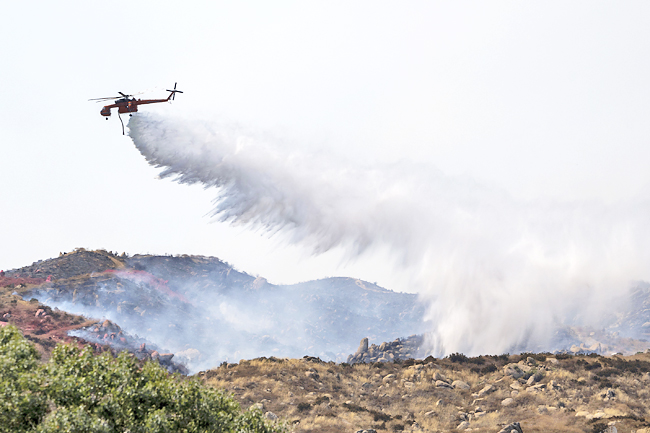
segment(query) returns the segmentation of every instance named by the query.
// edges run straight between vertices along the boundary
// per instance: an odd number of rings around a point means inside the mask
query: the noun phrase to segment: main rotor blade
[[[118,99],[121,97],[119,96],[118,97],[114,97],[96,98],[90,99],[87,101],[96,101],[103,100]]]

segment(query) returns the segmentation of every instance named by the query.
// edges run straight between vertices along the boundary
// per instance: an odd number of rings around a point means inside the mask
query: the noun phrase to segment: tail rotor
[[[171,100],[174,100],[175,98],[175,94],[178,93],[183,93],[182,91],[178,90],[176,90],[177,83],[175,81],[175,84],[173,90],[167,89],[165,90],[171,93],[170,96]]]

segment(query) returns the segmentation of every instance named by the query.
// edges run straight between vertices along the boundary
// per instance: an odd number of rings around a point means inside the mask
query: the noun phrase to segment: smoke
[[[130,138],[150,164],[163,169],[159,176],[187,184],[199,183],[216,191],[213,215],[217,219],[256,230],[287,235],[292,242],[311,248],[316,255],[341,246],[353,257],[379,247],[386,247],[394,254],[396,267],[412,275],[432,326],[428,337],[429,351],[437,357],[457,351],[471,355],[529,349],[549,350],[553,329],[559,323],[603,324],[609,311],[627,292],[633,280],[648,279],[650,208],[645,200],[609,206],[593,201],[565,203],[549,201],[518,202],[502,191],[482,185],[471,179],[451,177],[429,166],[404,162],[374,167],[356,166],[326,153],[310,154],[263,135],[251,133],[238,126],[192,120],[181,120],[143,113],[130,119]]]

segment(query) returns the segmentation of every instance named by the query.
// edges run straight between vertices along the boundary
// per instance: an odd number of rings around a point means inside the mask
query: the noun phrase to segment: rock
[[[554,380],[550,380],[548,384],[548,389],[557,390],[561,390],[561,386]]]
[[[508,376],[512,376],[514,379],[518,379],[524,375],[524,373],[520,367],[516,364],[509,364],[505,366],[504,367],[504,375]]]
[[[396,375],[394,374],[387,374],[389,375],[384,376],[382,380],[382,381],[384,384],[390,382],[396,378]]]
[[[447,380],[443,375],[438,372],[435,372],[433,376],[433,380],[435,381],[439,381],[438,380],[447,382]]]
[[[489,384],[488,384],[476,394],[477,395],[475,396],[480,398],[496,390],[496,389],[493,385]]]
[[[470,424],[469,423],[468,421],[463,421],[455,428],[458,430],[464,430],[468,428]]]
[[[435,383],[436,387],[438,388],[442,388],[453,389],[451,385],[441,380],[437,380]]]
[[[313,371],[306,371],[305,374],[306,377],[309,378],[316,380],[320,377],[319,376],[317,372]]]
[[[546,361],[547,362],[551,364],[554,364],[555,365],[559,363],[559,361],[555,358],[547,358]]]
[[[268,411],[269,412],[266,412],[264,416],[269,420],[274,421],[278,420],[278,416],[272,412]]]
[[[427,412],[423,415],[426,417],[434,417],[436,414],[436,412],[432,410]]]
[[[374,429],[361,429],[363,430],[359,430],[355,433],[376,433],[376,430]]]
[[[169,363],[174,356],[174,354],[172,353],[164,353],[159,355],[159,362],[164,363]]]
[[[503,400],[502,399],[501,404],[503,406],[510,406],[514,401],[514,399],[512,398],[507,398]]]
[[[463,381],[457,380],[456,380],[451,383],[452,387],[456,389],[460,389],[465,390],[470,389],[470,385]]]
[[[260,411],[264,409],[264,407],[263,403],[255,403],[249,407],[249,410],[251,410],[255,409],[260,410]]]
[[[356,352],[355,351],[355,355],[364,353],[368,351],[368,338],[363,338],[361,341],[359,346]]]
[[[497,433],[523,433],[523,431],[521,427],[519,422],[515,422],[511,424],[506,426]]]
[[[510,384],[510,388],[514,389],[515,390],[521,390],[521,386],[518,382],[514,382]]]

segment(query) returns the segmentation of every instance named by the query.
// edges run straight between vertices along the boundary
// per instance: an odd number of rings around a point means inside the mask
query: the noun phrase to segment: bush
[[[300,413],[301,412],[309,411],[311,409],[312,405],[310,403],[304,402],[302,402],[297,405],[297,408]]]
[[[465,355],[461,353],[451,353],[447,358],[452,362],[463,363],[467,361],[468,357]]]
[[[480,373],[485,375],[490,373],[495,372],[498,370],[496,366],[493,364],[489,364],[484,367],[480,369]]]
[[[45,396],[39,391],[43,381],[41,376],[38,372],[38,362],[39,356],[33,345],[23,338],[18,329],[13,326],[6,326],[0,329],[0,432],[24,432],[31,431],[40,421],[46,412],[47,404]]]
[[[141,364],[124,351],[115,358],[107,352],[96,357],[88,346],[82,350],[72,345],[60,345],[55,348],[48,363],[39,366],[37,353],[32,345],[12,326],[5,326],[0,332],[0,432],[103,432],[213,432],[232,431],[256,433],[267,433],[284,431],[283,427],[267,423],[258,409],[242,413],[236,402],[222,391],[207,387],[196,379],[170,375],[155,362]]]

